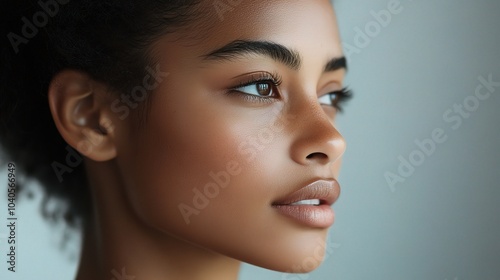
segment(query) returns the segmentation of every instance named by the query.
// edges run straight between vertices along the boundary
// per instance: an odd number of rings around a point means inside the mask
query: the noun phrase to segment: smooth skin
[[[49,89],[49,102],[55,123],[66,142],[83,154],[94,204],[93,221],[84,234],[84,243],[77,279],[110,279],[125,274],[140,279],[237,280],[241,262],[279,271],[308,272],[320,265],[324,255],[328,228],[306,227],[278,213],[272,206],[273,202],[316,180],[337,178],[346,143],[334,125],[335,109],[318,101],[321,96],[341,89],[345,73],[344,67],[324,72],[327,61],[343,56],[333,8],[328,0],[300,1],[263,1],[243,1],[219,17],[211,0],[203,3],[211,14],[189,28],[161,38],[151,46],[150,53],[161,71],[148,101],[117,104],[118,95],[111,93],[105,83],[96,81],[80,71],[66,70],[55,75]],[[291,65],[260,52],[238,54],[228,59],[213,59],[206,55],[236,40],[270,42],[284,46],[300,56],[300,65]],[[280,74],[282,81],[276,88],[269,82],[229,90],[258,77],[266,77],[273,73]],[[207,185],[211,196],[201,199],[196,195],[204,192]],[[304,267],[304,260],[313,258],[318,261]],[[116,104],[129,107],[129,114],[119,108]],[[254,97],[263,93],[271,97]]]

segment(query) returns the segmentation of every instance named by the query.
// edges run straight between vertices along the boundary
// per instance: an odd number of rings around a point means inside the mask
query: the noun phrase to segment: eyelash
[[[347,87],[345,87],[341,89],[341,90],[328,93],[327,95],[330,95],[331,98],[335,98],[332,102],[333,105],[324,105],[334,107],[334,108],[338,110],[336,111],[343,112],[344,109],[343,106],[348,100],[352,98],[353,94],[352,90]]]
[[[248,101],[252,102],[271,103],[275,101],[275,98],[269,97],[262,97],[245,93],[237,90],[237,89],[251,85],[256,85],[260,83],[269,83],[273,86],[273,91],[277,91],[278,87],[282,84],[282,77],[277,73],[266,73],[257,73],[258,77],[253,77],[248,81],[242,82],[235,86],[229,89],[228,94],[240,94]],[[324,104],[322,105],[333,107],[340,112],[344,111],[342,105],[352,97],[352,91],[347,87],[345,87],[340,90],[328,93],[332,99],[332,105],[328,105]]]

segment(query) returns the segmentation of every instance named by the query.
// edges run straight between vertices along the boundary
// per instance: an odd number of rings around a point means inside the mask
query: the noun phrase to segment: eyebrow
[[[270,57],[272,59],[277,61],[294,70],[299,70],[302,63],[302,59],[299,53],[280,44],[272,42],[266,41],[236,40],[226,45],[207,54],[201,57],[205,60],[220,61],[233,60],[251,54],[262,55]],[[324,72],[332,72],[343,68],[347,70],[347,65],[346,58],[343,56],[334,58],[327,62],[324,68]]]
[[[334,58],[327,62],[327,63],[324,69],[324,72],[332,72],[341,69],[345,69],[347,72],[347,59],[344,57],[346,56],[344,56],[340,57]]]

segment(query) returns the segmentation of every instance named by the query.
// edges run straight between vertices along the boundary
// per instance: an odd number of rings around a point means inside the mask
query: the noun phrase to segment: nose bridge
[[[334,162],[340,158],[344,152],[346,147],[345,141],[343,137],[335,127],[333,123],[317,100],[316,94],[313,95],[302,95],[301,100],[296,100],[290,107],[291,114],[294,114],[296,120],[293,124],[293,140],[291,148],[291,156],[293,160],[301,164],[309,164],[313,162],[319,162],[323,164]]]

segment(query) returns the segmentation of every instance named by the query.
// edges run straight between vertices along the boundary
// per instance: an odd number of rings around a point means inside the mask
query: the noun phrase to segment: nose
[[[297,163],[303,165],[326,165],[337,161],[345,151],[346,147],[345,140],[335,127],[333,122],[318,102],[315,100],[305,104],[295,111],[296,116],[292,130],[293,140],[290,149],[291,158]]]

